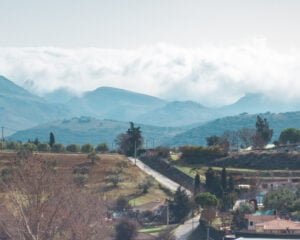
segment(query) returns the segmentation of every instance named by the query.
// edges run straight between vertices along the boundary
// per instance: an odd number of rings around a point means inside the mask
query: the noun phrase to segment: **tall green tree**
[[[191,203],[187,194],[185,190],[180,187],[178,187],[174,195],[174,198],[170,205],[170,210],[174,219],[175,223],[182,222],[189,213],[191,209]]]
[[[223,191],[226,192],[228,190],[227,187],[228,189],[227,184],[227,172],[225,167],[222,168],[221,177],[221,182]]]
[[[116,144],[119,146],[119,150],[123,153],[128,156],[133,156],[135,155],[137,150],[141,148],[143,144],[143,138],[141,132],[140,127],[135,127],[133,122],[130,122],[130,127],[127,131],[126,133],[123,133],[118,136],[116,140]]]
[[[55,143],[55,137],[53,132],[50,132],[49,139],[49,144],[51,148],[52,148]]]
[[[201,183],[200,176],[197,172],[194,179],[194,194],[196,194],[200,192],[200,185]]]
[[[207,190],[210,191],[213,187],[214,182],[215,178],[215,171],[210,167],[205,173],[206,180],[205,185]]]
[[[220,174],[219,173],[215,171],[210,167],[205,173],[206,181],[205,186],[207,191],[216,195],[217,197],[222,198],[223,194],[223,190],[221,180]]]
[[[229,192],[233,192],[235,188],[234,187],[234,180],[232,176],[233,175],[230,175],[228,181],[228,188]]]
[[[270,141],[273,135],[273,129],[270,129],[269,124],[266,118],[262,119],[258,114],[256,122],[256,131],[254,137],[254,146],[257,147],[261,148],[268,144]]]

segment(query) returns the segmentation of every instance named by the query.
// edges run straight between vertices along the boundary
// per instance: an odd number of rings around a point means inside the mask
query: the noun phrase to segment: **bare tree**
[[[239,138],[243,147],[246,148],[252,146],[253,144],[255,133],[255,129],[247,128],[243,128],[238,131]]]
[[[71,178],[67,178],[55,171],[49,162],[34,156],[23,161],[17,166],[13,166],[13,173],[10,179],[7,183],[2,183],[8,201],[4,202],[0,207],[0,229],[7,239],[22,240],[43,240],[70,239],[74,240],[93,239],[104,239],[108,232],[104,224],[101,222],[104,217],[104,208],[100,200],[85,190],[77,188],[72,182]]]

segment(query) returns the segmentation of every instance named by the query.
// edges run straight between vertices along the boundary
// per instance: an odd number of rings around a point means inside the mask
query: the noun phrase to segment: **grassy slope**
[[[146,208],[149,206],[157,205],[161,202],[167,197],[164,192],[159,189],[157,183],[155,182],[154,186],[150,188],[148,194],[140,194],[141,190],[137,188],[138,183],[142,182],[146,175],[135,166],[128,163],[127,167],[124,167],[123,171],[120,176],[124,181],[120,182],[118,187],[114,188],[105,182],[105,178],[111,174],[110,171],[115,168],[118,164],[127,162],[127,159],[123,156],[115,154],[99,154],[100,159],[96,164],[92,166],[85,187],[89,188],[93,192],[102,196],[104,200],[111,201],[115,200],[120,196],[128,196],[135,205],[138,206],[145,204]],[[86,165],[89,161],[86,154],[48,154],[43,154],[37,155],[42,158],[56,161],[57,166],[57,170],[63,174],[68,174],[72,175],[73,169],[80,164]],[[7,153],[0,152],[0,169],[7,168],[16,157],[16,153],[10,152],[5,152]]]

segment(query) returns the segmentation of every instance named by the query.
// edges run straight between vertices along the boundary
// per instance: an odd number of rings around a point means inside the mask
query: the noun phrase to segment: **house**
[[[291,188],[289,189],[295,190],[298,183],[298,182],[293,181],[293,179],[289,177],[287,178],[273,178],[269,180],[265,180],[265,181],[259,183],[257,187],[259,191],[264,192],[272,191],[273,190],[278,190],[279,188],[286,187]]]
[[[245,217],[248,221],[248,225],[247,229],[251,231],[256,231],[256,224],[270,221],[276,219],[277,219],[277,215],[276,210],[269,210],[265,211],[258,211],[253,214],[246,214]]]
[[[256,233],[257,232],[269,233],[282,234],[300,234],[300,222],[296,222],[291,220],[281,219],[278,218],[273,220],[265,222],[255,224]]]

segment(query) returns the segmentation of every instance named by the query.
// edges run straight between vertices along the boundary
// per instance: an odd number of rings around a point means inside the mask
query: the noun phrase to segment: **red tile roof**
[[[290,220],[280,219],[276,219],[269,221],[255,224],[256,227],[263,227],[264,230],[287,230],[285,229],[294,230],[300,230],[300,222],[295,222]]]

